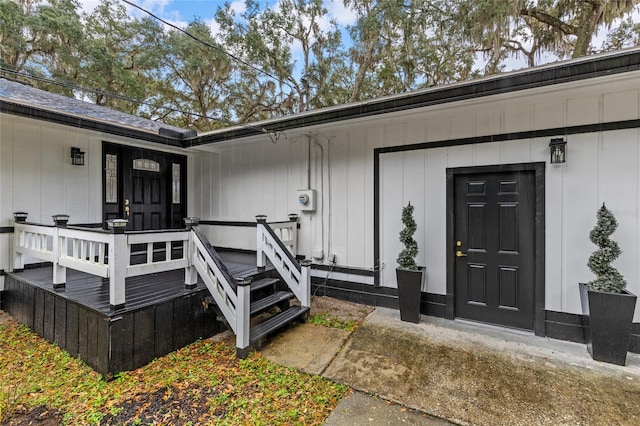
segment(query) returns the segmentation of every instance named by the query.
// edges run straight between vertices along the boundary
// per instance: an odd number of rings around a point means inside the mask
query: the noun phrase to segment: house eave
[[[4,113],[46,121],[77,128],[85,129],[118,136],[180,148],[184,147],[184,141],[176,138],[165,136],[131,127],[116,125],[112,123],[63,113],[43,108],[22,104],[0,99],[0,113]]]
[[[253,123],[249,126],[240,126],[214,131],[183,141],[185,147],[219,143],[257,135],[267,132],[280,132],[298,128],[322,125],[421,108],[537,88],[640,70],[640,49],[635,48],[609,53],[580,58],[503,74],[493,75],[475,80],[421,90],[414,92],[306,112],[282,118]]]

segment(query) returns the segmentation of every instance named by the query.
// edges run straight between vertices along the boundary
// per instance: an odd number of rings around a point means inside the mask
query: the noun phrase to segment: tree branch
[[[570,25],[564,22],[557,18],[546,13],[539,11],[536,7],[529,9],[521,9],[520,14],[522,16],[529,16],[539,21],[555,28],[561,31],[565,34],[576,34],[578,29],[578,28]]]

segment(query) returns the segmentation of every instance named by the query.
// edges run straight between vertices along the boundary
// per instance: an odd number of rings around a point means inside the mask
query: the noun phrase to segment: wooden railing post
[[[22,232],[14,228],[14,234],[12,251],[13,255],[12,270],[16,271],[20,271],[24,269],[24,255],[16,251],[16,248],[21,246],[20,239],[24,237]],[[13,212],[15,224],[25,223],[29,213],[23,212]]]
[[[257,226],[257,268],[264,268],[266,265],[266,256],[264,252],[264,246],[263,248],[264,240],[263,235],[264,229],[263,231],[263,226],[266,222],[267,216],[265,215],[256,215],[256,219],[258,223]]]
[[[125,284],[130,255],[127,240],[127,235],[124,233],[128,220],[124,219],[116,219],[107,221],[109,229],[112,231],[108,252],[109,285],[110,305],[113,310],[124,308],[125,304]]]
[[[250,286],[251,280],[245,280],[237,283],[236,325],[236,349],[238,358],[243,359],[248,356],[250,349]]]
[[[52,240],[53,262],[53,289],[64,288],[66,284],[66,267],[60,265],[59,262],[60,257],[65,254],[67,249],[66,244],[66,238],[60,237],[58,229],[66,227],[69,219],[69,215],[63,214],[52,215],[55,226],[56,226]]]
[[[312,264],[311,260],[306,259],[301,262],[301,272],[300,285],[302,297],[300,301],[302,307],[311,307],[311,264]]]
[[[193,228],[199,225],[200,218],[194,217],[188,217],[183,219],[186,227],[189,232],[189,239],[184,248],[188,263],[188,264],[185,268],[185,287],[188,289],[192,289],[197,286],[198,274],[194,262],[194,258],[197,254],[194,241],[194,235],[192,231]]]
[[[292,213],[288,215],[290,221],[293,222],[289,232],[290,232],[290,237],[292,246],[291,250],[294,257],[298,256],[297,255],[297,241],[298,219],[298,214]]]

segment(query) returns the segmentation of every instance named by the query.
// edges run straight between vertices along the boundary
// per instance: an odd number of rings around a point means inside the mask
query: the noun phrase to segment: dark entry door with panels
[[[123,218],[130,220],[126,230],[154,230],[183,227],[182,219],[186,214],[186,157],[157,151],[108,143],[103,143],[103,160],[104,167],[103,180],[103,204],[104,220]]]
[[[451,246],[453,256],[455,316],[488,323],[533,330],[535,318],[535,260],[536,225],[535,172],[531,170],[514,171],[493,171],[453,174],[453,240]]]

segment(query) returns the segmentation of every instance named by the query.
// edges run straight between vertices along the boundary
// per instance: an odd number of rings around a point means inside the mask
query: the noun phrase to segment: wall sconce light
[[[549,144],[550,152],[550,164],[561,164],[566,162],[566,141],[562,138],[552,138]]]
[[[75,147],[71,147],[71,161],[73,165],[83,166],[85,164],[84,160],[85,152],[80,150],[80,148]]]

